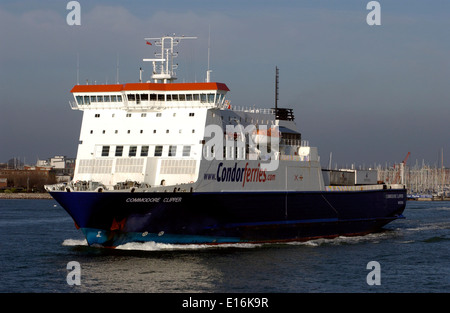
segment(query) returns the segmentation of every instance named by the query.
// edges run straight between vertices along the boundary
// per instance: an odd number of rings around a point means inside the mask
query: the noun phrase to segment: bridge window
[[[76,100],[78,104],[79,105],[83,105],[83,97],[81,96],[76,96]]]

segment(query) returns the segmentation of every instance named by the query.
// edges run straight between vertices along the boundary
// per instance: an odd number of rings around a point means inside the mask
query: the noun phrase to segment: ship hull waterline
[[[68,192],[58,191],[50,193],[72,218],[77,228],[81,228],[89,245],[113,248],[131,242],[151,242],[171,244],[206,244],[283,242],[290,241],[304,241],[319,238],[333,238],[339,236],[347,236],[362,235],[378,231],[387,224],[399,218],[404,218],[402,214],[406,205],[406,189],[384,189],[367,191],[307,192],[197,192],[188,193],[134,192]]]

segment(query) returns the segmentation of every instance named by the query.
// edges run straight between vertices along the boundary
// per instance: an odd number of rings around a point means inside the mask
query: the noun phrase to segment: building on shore
[[[46,160],[38,160],[36,164],[38,166],[51,167],[52,171],[55,173],[55,177],[57,182],[70,182],[73,177],[75,167],[75,163],[76,159],[74,158],[68,158],[65,156],[58,155],[50,158]]]
[[[0,167],[0,190],[16,190],[30,192],[45,192],[44,185],[62,182],[69,182],[73,176],[75,165],[75,159],[62,156],[56,156],[45,160],[38,160],[36,165],[25,165],[15,166],[11,168],[8,163]]]
[[[7,187],[7,178],[0,178],[0,189],[6,189]]]

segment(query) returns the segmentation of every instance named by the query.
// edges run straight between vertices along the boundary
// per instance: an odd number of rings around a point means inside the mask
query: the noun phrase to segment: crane
[[[402,162],[400,168],[400,169],[397,173],[396,177],[394,181],[394,183],[399,183],[399,182],[403,184],[404,182],[404,177],[403,173],[406,165],[407,159],[409,158],[410,154],[410,152],[408,152],[405,158]]]

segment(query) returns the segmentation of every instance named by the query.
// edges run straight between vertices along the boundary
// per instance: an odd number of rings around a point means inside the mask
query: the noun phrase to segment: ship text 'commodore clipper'
[[[297,241],[323,237],[331,238],[342,235],[359,235],[376,231],[393,220],[401,218],[406,204],[406,191],[403,185],[390,185],[378,182],[372,171],[350,172],[322,170],[317,148],[308,146],[297,130],[292,109],[281,108],[267,109],[232,105],[225,99],[229,89],[224,83],[210,82],[209,68],[206,82],[176,83],[174,47],[183,40],[196,38],[175,35],[144,39],[161,50],[153,59],[143,59],[152,63],[153,69],[152,81],[135,83],[100,85],[75,85],[71,91],[74,97],[71,109],[84,111],[74,177],[70,183],[45,186],[47,190],[74,220],[76,227],[81,229],[89,245],[115,247],[130,242],[149,242],[183,244],[200,243],[205,244]]]

